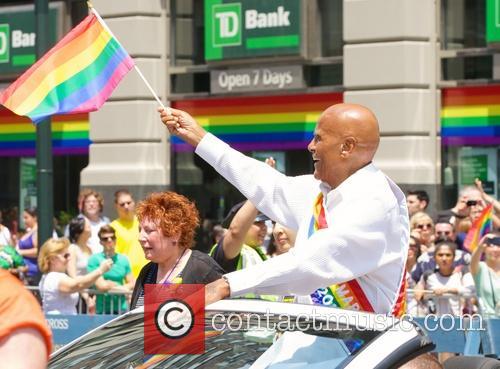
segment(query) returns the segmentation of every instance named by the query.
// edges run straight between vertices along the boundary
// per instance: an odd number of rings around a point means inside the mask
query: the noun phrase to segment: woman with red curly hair
[[[146,259],[151,260],[141,270],[135,285],[131,302],[131,309],[144,305],[144,284],[176,284],[180,283],[193,284],[207,284],[220,278],[224,272],[220,266],[209,256],[196,250],[191,250],[194,243],[195,230],[199,225],[199,214],[194,204],[182,195],[172,192],[164,192],[150,194],[145,200],[139,203],[136,212],[140,225],[139,241],[143,249]]]

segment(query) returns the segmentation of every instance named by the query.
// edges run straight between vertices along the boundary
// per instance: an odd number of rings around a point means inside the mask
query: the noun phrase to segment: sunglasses
[[[126,202],[122,202],[118,204],[120,207],[125,207],[127,205],[131,205],[133,201],[124,201]]]
[[[419,229],[423,229],[425,228],[429,229],[432,228],[432,224],[428,223],[430,224],[419,224],[415,226]]]
[[[107,237],[100,237],[100,240],[104,242],[114,241],[116,240],[116,236],[109,236]]]

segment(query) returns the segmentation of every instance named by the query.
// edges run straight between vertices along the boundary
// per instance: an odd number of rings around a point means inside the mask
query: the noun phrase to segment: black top
[[[182,278],[182,284],[207,284],[220,278],[224,274],[224,270],[208,255],[196,250],[193,250],[183,270],[176,276]],[[144,284],[156,284],[158,268],[158,263],[149,262],[141,270],[136,282],[132,295],[130,308],[131,310],[136,307],[138,299],[144,295]]]
[[[239,258],[242,254],[238,254],[235,258],[231,259],[227,259],[223,249],[223,245],[224,237],[222,237],[216,245],[211,252],[211,256],[215,261],[217,263],[228,273],[232,272],[237,270],[237,266]]]

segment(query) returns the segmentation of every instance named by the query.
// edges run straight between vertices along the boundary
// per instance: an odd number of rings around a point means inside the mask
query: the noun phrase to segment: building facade
[[[405,189],[424,189],[429,192],[433,208],[452,207],[458,190],[478,177],[482,179],[488,192],[498,196],[498,144],[500,140],[497,119],[500,114],[500,70],[495,40],[487,32],[487,0],[107,0],[93,0],[94,5],[164,103],[190,112],[207,129],[240,150],[259,159],[272,156],[278,160],[278,169],[289,175],[311,173],[312,163],[306,148],[319,115],[327,106],[343,101],[366,105],[374,111],[380,121],[381,141],[374,163]],[[81,140],[68,152],[54,153],[55,184],[65,167],[69,170],[62,179],[69,198],[75,196],[55,210],[70,210],[79,187],[91,187],[105,193],[106,205],[111,205],[114,190],[127,187],[139,198],[154,190],[174,189],[194,199],[205,219],[220,220],[230,206],[243,197],[194,154],[191,148],[169,135],[158,119],[156,101],[137,73],[132,69],[102,109],[72,122],[69,117],[53,118],[53,131],[65,139]],[[2,154],[0,143],[0,164],[13,182],[2,193],[12,193],[7,201],[18,202],[19,163],[32,155],[25,150]],[[65,19],[84,12],[84,3],[55,1],[65,10]],[[0,118],[14,122],[5,126],[21,131],[21,121],[5,112]],[[5,135],[2,142],[12,146],[16,137]],[[114,210],[108,206],[104,210],[113,218]],[[2,197],[0,208],[10,206]],[[1,79],[6,85],[13,75]]]

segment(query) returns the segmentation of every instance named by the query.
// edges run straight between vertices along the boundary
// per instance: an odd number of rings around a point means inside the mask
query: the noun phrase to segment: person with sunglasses
[[[78,293],[91,286],[106,272],[112,267],[112,260],[103,260],[98,267],[92,272],[82,276],[78,276],[73,278],[66,274],[68,263],[71,256],[69,249],[70,243],[68,239],[64,238],[58,239],[48,239],[42,246],[38,258],[38,265],[43,275],[40,281],[39,286],[43,309],[46,314],[65,314],[74,315],[78,313],[76,307],[78,300]]]
[[[128,258],[124,255],[116,252],[116,234],[114,228],[108,224],[101,227],[98,233],[98,237],[103,248],[103,252],[92,255],[89,259],[87,267],[89,274],[98,268],[104,260],[112,260],[112,267],[95,282],[95,287],[102,292],[116,292],[120,294],[98,294],[96,300],[96,314],[119,314],[128,310],[126,294],[132,290],[135,284],[135,279],[131,271],[131,267]]]
[[[416,212],[410,219],[410,227],[411,235],[417,238],[420,243],[421,253],[432,251],[434,247],[433,240],[434,242],[434,223],[431,217],[427,213],[421,212]]]

